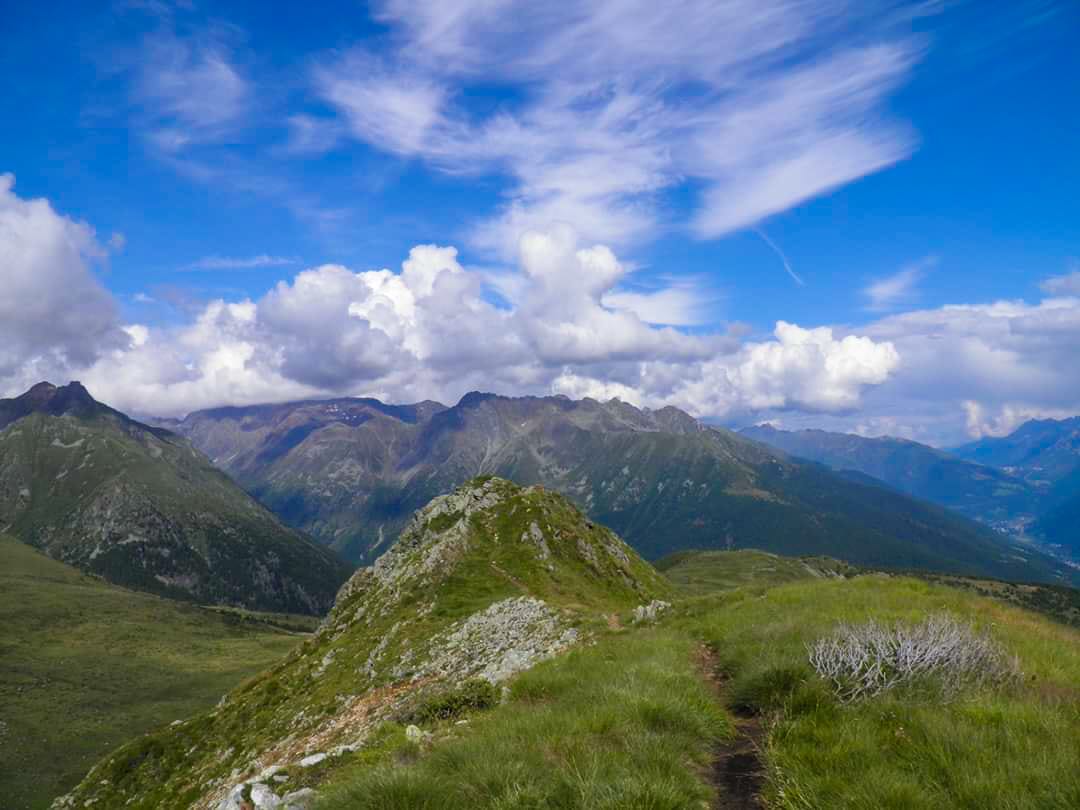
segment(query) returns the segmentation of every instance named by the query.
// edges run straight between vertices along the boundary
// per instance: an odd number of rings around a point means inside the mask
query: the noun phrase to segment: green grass
[[[509,701],[493,709],[471,715],[468,725],[430,724],[436,738],[428,752],[408,743],[383,751],[382,763],[360,758],[354,767],[342,767],[326,790],[319,810],[451,810],[551,808],[650,808],[657,810],[708,806],[714,791],[702,777],[716,742],[732,734],[731,726],[694,664],[694,642],[687,635],[660,628],[610,635],[597,644],[540,665],[514,680]]]
[[[265,625],[112,586],[48,558],[23,544],[0,535],[0,806],[14,810],[48,807],[50,800],[70,788],[110,749],[144,732],[213,705],[226,690],[285,655],[298,638]]]
[[[820,578],[853,575],[858,570],[844,562],[825,557],[792,558],[755,550],[734,550],[730,551],[690,551],[674,553],[657,561],[656,567],[662,572],[686,594],[697,595],[727,590],[749,585],[760,588],[810,578]]]
[[[771,772],[766,796],[773,808],[867,808],[1074,808],[1080,806],[1080,647],[1079,633],[1030,613],[963,592],[910,579],[871,575],[844,581],[807,581],[775,587],[760,595],[745,589],[694,601],[682,621],[688,631],[705,639],[717,652],[727,677],[730,704],[765,714],[771,728],[767,753]],[[893,695],[842,707],[807,665],[806,645],[842,623],[866,620],[915,622],[934,612],[946,612],[976,622],[1020,658],[1026,678],[1018,689],[972,691],[951,702],[926,699],[925,695]]]
[[[543,664],[516,679],[508,703],[469,715],[468,726],[455,725],[455,719],[424,725],[435,735],[429,745],[408,744],[399,727],[389,728],[374,746],[332,774],[319,810],[506,808],[699,808],[714,795],[706,770],[717,741],[731,736],[734,725],[728,713],[756,713],[767,730],[765,796],[770,807],[788,810],[826,808],[1011,808],[1015,810],[1080,807],[1080,633],[1026,611],[955,589],[894,575],[870,574],[848,579],[820,575],[830,568],[753,552],[707,554],[702,575],[718,586],[712,595],[686,597],[659,626],[604,634],[597,644]],[[917,622],[934,613],[949,613],[973,622],[1018,656],[1026,677],[1019,687],[973,690],[947,701],[933,690],[912,690],[843,706],[809,667],[805,646],[846,621]],[[715,651],[724,690],[720,701],[710,691],[693,664],[696,646],[704,641]],[[687,576],[683,586],[703,594],[703,582]]]

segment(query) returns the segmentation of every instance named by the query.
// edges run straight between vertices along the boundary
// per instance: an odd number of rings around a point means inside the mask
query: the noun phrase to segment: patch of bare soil
[[[718,745],[708,776],[717,789],[716,810],[762,810],[765,806],[761,796],[765,780],[765,767],[762,754],[765,738],[765,728],[761,718],[743,709],[734,710],[735,737]],[[725,679],[720,671],[715,653],[703,645],[698,652],[698,663],[701,673],[721,701],[727,704]]]

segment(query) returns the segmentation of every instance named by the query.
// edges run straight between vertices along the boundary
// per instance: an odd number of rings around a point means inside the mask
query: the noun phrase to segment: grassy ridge
[[[47,807],[50,800],[78,782],[93,763],[112,748],[149,729],[209,707],[231,687],[285,655],[298,639],[267,626],[111,586],[48,558],[20,542],[0,535],[0,760],[0,804],[13,810]]]
[[[721,590],[705,595],[701,580],[688,582],[690,592],[657,627],[609,630],[597,643],[539,666],[515,680],[509,702],[455,725],[457,718],[425,725],[433,740],[421,745],[406,741],[401,727],[387,726],[378,743],[324,784],[320,810],[504,808],[706,807],[719,790],[707,764],[718,742],[730,739],[736,724],[718,709],[756,714],[767,731],[765,795],[770,807],[803,810],[822,808],[962,808],[1067,809],[1080,803],[1080,634],[1035,614],[966,592],[913,579],[880,574],[825,578],[801,561],[743,552],[707,558],[706,569]],[[1018,688],[974,690],[948,702],[925,692],[902,692],[843,706],[809,667],[805,646],[846,621],[916,622],[938,612],[974,622],[1019,657],[1026,679]],[[695,652],[703,642],[715,651],[723,693],[718,702],[696,670]]]
[[[684,626],[715,648],[729,680],[730,703],[764,713],[772,725],[768,743],[769,774],[767,797],[771,806],[783,808],[1075,808],[1080,802],[1080,660],[1080,633],[1027,612],[948,588],[909,579],[870,575],[844,581],[810,581],[778,586],[761,594],[742,589],[692,602]],[[841,707],[806,663],[806,645],[841,623],[867,620],[916,622],[937,611],[955,614],[985,628],[1019,658],[1027,679],[1016,691],[975,691],[947,704],[917,695],[896,694]]]
[[[826,557],[793,558],[755,550],[736,550],[732,551],[699,551],[677,552],[658,561],[655,566],[686,594],[697,595],[732,589],[747,585],[764,587],[811,578],[853,576],[858,570],[844,562]]]
[[[473,717],[463,731],[451,721],[432,728],[438,739],[428,752],[407,743],[382,751],[381,762],[360,761],[354,769],[340,772],[318,806],[320,810],[471,810],[475,808],[567,809],[678,808],[707,806],[715,792],[701,777],[709,762],[714,743],[731,735],[732,727],[693,665],[693,643],[687,636],[662,629],[653,629],[608,637],[593,647],[576,650],[560,659],[543,663],[515,680],[509,700],[499,708]]]

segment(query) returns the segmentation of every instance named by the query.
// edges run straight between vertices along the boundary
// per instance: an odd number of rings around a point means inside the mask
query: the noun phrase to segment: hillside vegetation
[[[144,425],[98,402],[78,382],[59,388],[43,382],[19,398],[0,401],[0,529],[63,561],[122,585],[187,600],[285,612],[325,613],[351,569],[340,558],[286,527],[178,435]]]
[[[284,656],[298,641],[298,636],[276,630],[263,622],[220,615],[188,605],[115,587],[51,559],[15,539],[0,535],[0,805],[7,810],[35,810],[48,807],[50,800],[73,786],[94,762],[117,745],[137,735],[212,706],[225,691]],[[280,616],[280,621],[292,624],[300,619]]]
[[[755,552],[683,554],[665,564],[674,581],[667,582],[608,531],[590,522],[557,494],[481,478],[422,509],[376,566],[356,573],[321,631],[282,662],[236,690],[218,708],[134,741],[102,761],[58,808],[79,807],[91,799],[106,807],[280,808],[457,810],[461,808],[649,808],[756,807],[759,800],[777,808],[1073,808],[1080,800],[1080,633],[1047,618],[962,590],[892,574],[859,574],[831,560],[789,560]],[[984,652],[967,658],[963,677],[947,678],[949,662],[856,700],[814,670],[808,648],[848,625],[916,637],[927,622],[948,632]],[[985,659],[1001,663],[985,676],[976,669]]]

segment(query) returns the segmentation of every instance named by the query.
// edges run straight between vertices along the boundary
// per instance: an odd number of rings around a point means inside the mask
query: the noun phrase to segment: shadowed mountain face
[[[655,558],[682,548],[755,548],[790,554],[827,554],[867,565],[950,570],[1026,579],[1053,579],[1062,571],[1054,563],[956,515],[870,483],[848,480],[816,464],[799,462],[731,432],[705,427],[677,409],[640,410],[619,401],[571,400],[564,397],[514,398],[472,393],[450,409],[430,402],[393,408],[373,400],[348,399],[196,412],[177,424],[178,429],[288,523],[304,529],[356,561],[370,561],[389,545],[413,510],[475,475],[495,474],[525,485],[542,484],[569,496],[593,518],[617,531],[645,556]]]
[[[0,529],[60,559],[122,585],[185,599],[289,612],[323,612],[331,605],[337,588],[349,574],[349,567],[335,556],[284,525],[212,465],[182,437],[161,428],[148,427],[94,400],[84,387],[76,382],[59,388],[43,382],[18,398],[0,401]]]
[[[764,425],[742,429],[739,433],[795,456],[824,464],[836,470],[852,470],[877,479],[905,493],[955,510],[973,519],[996,525],[1006,525],[1028,520],[1041,510],[1045,493],[1023,479],[1002,470],[967,461],[923,444],[893,437],[870,438],[849,434],[813,430],[785,431]]]

